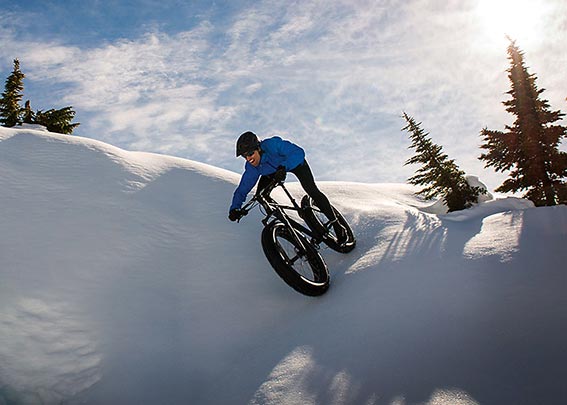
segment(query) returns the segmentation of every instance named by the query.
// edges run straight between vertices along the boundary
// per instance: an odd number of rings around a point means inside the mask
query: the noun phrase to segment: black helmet
[[[252,132],[248,131],[240,135],[237,141],[236,146],[236,155],[237,157],[249,152],[259,149],[260,142],[257,136]]]

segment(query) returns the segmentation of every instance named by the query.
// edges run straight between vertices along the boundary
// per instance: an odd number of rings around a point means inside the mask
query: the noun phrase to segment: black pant
[[[316,184],[311,170],[306,160],[303,161],[303,162],[291,171],[298,179],[305,192],[313,199],[315,203],[327,217],[331,221],[336,219],[334,212],[328,199],[318,188]],[[257,192],[258,193],[271,183],[272,179],[272,175],[261,176],[258,183]]]

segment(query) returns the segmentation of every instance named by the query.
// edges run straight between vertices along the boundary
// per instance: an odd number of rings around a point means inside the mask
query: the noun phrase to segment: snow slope
[[[566,404],[567,346],[567,207],[535,208],[527,201],[513,198],[488,201],[466,211],[443,215],[431,214],[431,207],[414,196],[412,186],[392,184],[320,183],[322,189],[351,222],[358,238],[357,248],[347,256],[323,249],[333,279],[329,292],[320,298],[304,297],[285,285],[270,268],[260,247],[260,213],[254,212],[237,225],[226,220],[227,206],[240,175],[206,165],[172,157],[122,150],[91,139],[52,134],[32,128],[0,130],[0,404],[72,403],[113,404]],[[299,197],[300,189],[293,182],[289,188]]]

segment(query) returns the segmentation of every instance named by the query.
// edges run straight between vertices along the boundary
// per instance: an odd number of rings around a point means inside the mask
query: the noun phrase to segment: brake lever
[[[237,223],[239,223],[241,219],[247,215],[249,211],[245,209],[241,209],[241,214],[239,218],[237,219]]]

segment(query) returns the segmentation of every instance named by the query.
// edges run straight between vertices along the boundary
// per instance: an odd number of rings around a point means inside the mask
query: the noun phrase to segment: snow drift
[[[535,208],[527,201],[514,198],[486,201],[472,209],[445,215],[429,214],[427,204],[415,197],[411,185],[323,182],[320,186],[350,222],[358,237],[358,247],[347,256],[323,249],[332,277],[331,289],[321,298],[304,297],[287,287],[269,266],[260,247],[260,213],[253,213],[237,225],[226,220],[227,207],[240,175],[203,164],[172,157],[122,150],[91,139],[56,135],[34,129],[0,129],[0,255],[0,404],[73,403],[100,404],[198,404],[202,403],[303,404],[558,404],[567,401],[564,378],[567,374],[566,207]],[[300,196],[298,184],[290,184],[291,191]]]

